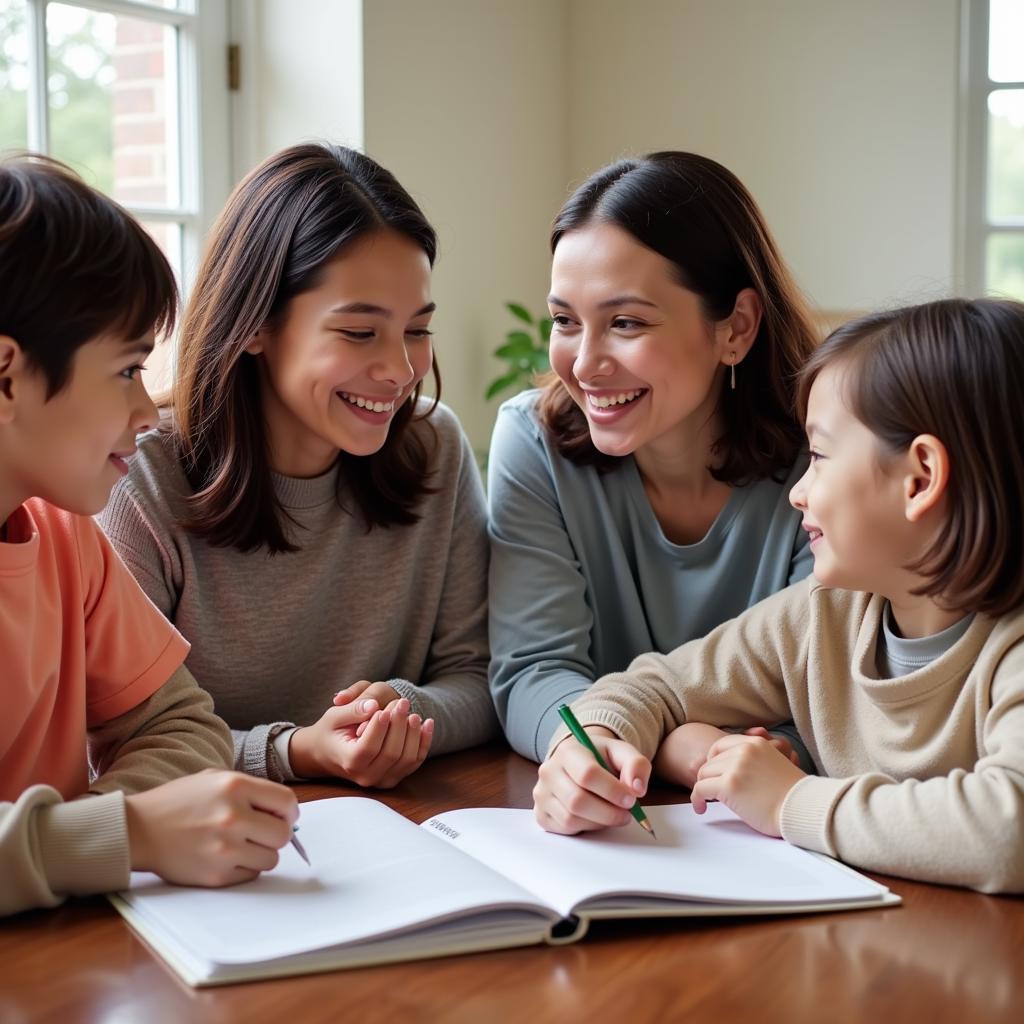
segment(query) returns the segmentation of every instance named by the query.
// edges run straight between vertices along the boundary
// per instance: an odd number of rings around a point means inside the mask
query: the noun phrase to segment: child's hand
[[[665,780],[674,784],[692,788],[697,780],[698,772],[707,759],[708,753],[715,743],[728,735],[723,730],[701,723],[687,723],[674,729],[666,736],[657,752],[653,763],[654,771]]]
[[[566,834],[628,824],[632,819],[628,810],[646,791],[651,769],[650,762],[629,744],[615,737],[610,731],[600,727],[587,727],[587,732],[609,767],[618,773],[618,777],[600,767],[592,753],[571,737],[562,742],[538,770],[538,781],[533,791],[536,821],[547,831]]]
[[[701,723],[687,723],[671,731],[665,738],[654,759],[654,771],[666,781],[692,789],[697,780],[699,771],[707,759],[713,745],[730,734],[718,728]],[[743,735],[763,738],[795,764],[799,763],[798,756],[786,738],[771,736],[766,728],[759,726],[745,730]]]
[[[780,836],[779,820],[782,804],[790,790],[805,774],[773,744],[759,736],[729,735],[714,744],[692,790],[691,801],[697,814],[704,813],[708,800],[719,800],[755,829],[767,835]]]
[[[743,735],[758,737],[764,739],[786,757],[795,765],[799,766],[799,757],[788,740],[782,736],[772,736],[765,727],[757,726],[745,730]]]
[[[289,757],[294,773],[300,777],[341,777],[364,787],[391,788],[421,765],[429,750],[434,724],[432,719],[422,720],[418,714],[410,714],[409,700],[398,697],[382,710],[374,698],[362,698],[338,707],[330,707],[314,725],[296,730],[290,740]]]
[[[132,870],[152,871],[171,883],[215,887],[249,881],[278,863],[278,850],[289,841],[299,810],[294,792],[282,785],[236,772],[208,769],[197,774],[181,778],[126,798],[126,812]]]

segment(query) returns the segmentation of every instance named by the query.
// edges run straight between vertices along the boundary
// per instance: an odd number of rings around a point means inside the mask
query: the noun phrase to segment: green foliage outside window
[[[108,15],[54,5],[48,10],[48,82],[51,149],[53,155],[73,165],[89,182],[109,194],[113,187],[113,107],[111,53],[113,19]],[[28,53],[27,10],[24,0],[0,0],[0,150],[23,149],[27,147],[27,59]]]

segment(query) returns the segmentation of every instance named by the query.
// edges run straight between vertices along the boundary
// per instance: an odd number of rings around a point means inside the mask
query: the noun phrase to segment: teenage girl
[[[468,747],[491,737],[496,725],[486,682],[486,518],[482,488],[470,447],[451,411],[419,396],[425,375],[437,371],[432,344],[430,283],[436,235],[418,207],[393,176],[365,155],[337,146],[310,144],[285,149],[258,167],[237,187],[215,226],[185,317],[171,398],[159,429],[144,435],[100,522],[150,597],[192,644],[188,664],[234,732],[236,767],[278,780],[334,775],[367,786],[393,786],[432,754]]]

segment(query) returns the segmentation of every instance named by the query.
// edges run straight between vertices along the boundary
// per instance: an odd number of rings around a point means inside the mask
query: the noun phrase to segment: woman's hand
[[[546,831],[565,834],[625,825],[632,820],[629,809],[646,791],[651,769],[650,762],[633,747],[603,727],[591,726],[586,731],[615,775],[601,768],[592,753],[571,737],[567,737],[538,769],[538,781],[533,791],[535,819]]]

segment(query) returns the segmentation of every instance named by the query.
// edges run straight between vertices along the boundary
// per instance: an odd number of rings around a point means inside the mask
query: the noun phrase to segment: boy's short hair
[[[836,363],[842,367],[841,392],[851,412],[877,437],[883,451],[904,453],[917,435],[932,434],[946,446],[950,462],[947,524],[923,558],[906,567],[926,579],[917,591],[953,608],[1001,616],[1024,605],[1024,531],[1021,527],[1021,511],[1024,507],[1024,456],[1018,442],[1024,397],[1024,303],[995,299],[951,299],[873,314],[853,321],[835,330],[812,356],[800,374],[798,401],[800,416],[805,419],[810,388],[821,370]]]
[[[14,338],[31,364],[46,376],[49,398],[61,390],[68,381],[75,352],[86,342],[111,334],[134,340],[154,331],[163,336],[173,329],[177,307],[177,288],[171,267],[157,245],[125,209],[83,182],[72,170],[55,160],[29,153],[0,161],[0,334]]]

